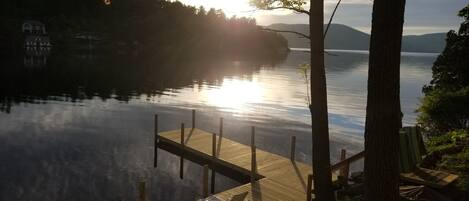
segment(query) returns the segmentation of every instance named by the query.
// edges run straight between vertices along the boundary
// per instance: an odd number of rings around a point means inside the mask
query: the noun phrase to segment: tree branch
[[[324,37],[324,39],[326,38],[327,34],[333,19],[338,8],[342,0],[339,0],[335,7],[331,16],[328,23],[323,37]]]
[[[279,30],[267,28],[263,27],[265,28],[262,28],[263,30],[275,32],[282,33],[290,33],[295,34],[307,39],[311,39],[310,36],[299,32],[286,30]]]
[[[291,10],[296,12],[305,14],[310,15],[310,12],[309,11],[298,8],[291,7],[281,6],[277,6],[275,7],[269,7],[265,8],[265,10],[269,10],[284,9]]]

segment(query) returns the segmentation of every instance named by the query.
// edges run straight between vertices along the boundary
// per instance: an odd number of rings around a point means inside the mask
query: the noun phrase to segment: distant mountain
[[[345,25],[339,24],[332,24],[327,35],[324,48],[329,49],[363,50],[368,50],[369,47],[370,35]],[[418,52],[441,53],[445,46],[446,33],[432,33],[434,34],[416,35],[408,35],[403,37],[403,41],[402,50],[406,52]],[[309,33],[309,28],[307,24],[271,24],[268,28],[280,30],[287,30],[299,32],[307,34]],[[289,42],[289,47],[300,48],[309,48],[309,41],[294,34],[286,33],[282,33]]]

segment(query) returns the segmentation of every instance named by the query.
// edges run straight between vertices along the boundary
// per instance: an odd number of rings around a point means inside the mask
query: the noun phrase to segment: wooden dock
[[[222,192],[213,196],[220,200],[229,200],[234,196],[247,192],[245,200],[295,200],[302,201],[306,200],[308,181],[308,175],[312,175],[312,168],[310,165],[292,160],[288,158],[262,150],[256,149],[253,156],[251,147],[213,134],[196,128],[184,128],[184,132],[183,144],[181,144],[181,130],[162,132],[158,134],[158,147],[179,155],[186,159],[192,160],[200,164],[207,164],[212,169],[238,181],[250,183]],[[253,176],[255,181],[250,182],[251,176]],[[215,147],[215,155],[213,155],[213,147]],[[252,162],[253,158],[255,158],[254,164]],[[215,140],[215,146],[212,144]]]
[[[158,132],[158,115],[155,115],[155,130],[154,167],[157,168],[158,148],[168,151],[180,157],[180,179],[184,178],[184,159],[190,160],[203,166],[203,177],[201,181],[203,185],[202,194],[205,200],[220,201],[311,201],[313,196],[312,166],[295,160],[296,137],[292,136],[290,140],[290,158],[255,148],[255,127],[251,128],[250,145],[245,145],[223,137],[223,118],[220,119],[220,129],[218,134],[207,132],[196,128],[195,110],[192,110],[192,128],[187,128],[181,123],[181,129],[163,132]],[[408,173],[401,173],[401,180],[413,183],[423,184],[437,188],[441,188],[453,182],[459,176],[439,171],[417,168],[418,169]],[[365,152],[363,151],[347,158],[346,151],[342,150],[339,162],[331,166],[333,181],[337,181],[341,184],[347,184],[350,164],[363,158]],[[215,194],[215,171],[244,184]],[[145,201],[144,184],[140,186],[141,201]],[[211,173],[211,196],[209,196],[209,169]],[[339,171],[338,175],[333,172]]]
[[[250,146],[223,137],[223,118],[220,119],[220,128],[218,134],[208,132],[196,128],[195,110],[192,110],[192,126],[187,129],[183,123],[180,129],[162,132],[158,132],[158,115],[155,115],[155,140],[154,167],[157,168],[158,149],[163,149],[180,157],[180,178],[184,179],[184,159],[189,160],[203,166],[202,195],[206,200],[239,201],[306,201],[311,201],[313,196],[313,185],[312,166],[295,160],[296,137],[292,136],[290,140],[290,157],[286,157],[255,148],[255,127],[251,127]],[[349,164],[363,157],[364,151],[346,159],[346,151],[342,149],[341,161],[331,167],[333,172],[332,176],[333,181],[348,182],[342,178],[348,178]],[[217,193],[215,193],[215,172],[226,176],[244,184],[237,187]],[[338,170],[341,177],[333,173]],[[211,177],[209,182],[209,169],[211,172]],[[211,187],[209,197],[209,183]]]

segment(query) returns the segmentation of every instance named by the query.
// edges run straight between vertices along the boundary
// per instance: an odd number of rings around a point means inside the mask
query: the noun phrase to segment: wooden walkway
[[[248,146],[196,128],[182,128],[181,130],[177,130],[158,133],[158,148],[160,148],[181,156],[181,165],[183,165],[183,159],[188,159],[203,165],[207,164],[211,169],[246,184],[211,196],[210,199],[215,200],[237,200],[236,197],[241,198],[238,200],[256,200],[303,201],[307,199],[308,186],[312,186],[310,182],[308,185],[308,176],[312,174],[312,168],[310,165],[262,150],[256,149],[254,144]],[[293,152],[292,156],[294,159],[294,144],[292,148]],[[253,141],[254,136],[254,127],[253,132],[251,141]],[[181,178],[184,176],[181,168]],[[251,178],[255,178],[251,183]],[[336,179],[336,175],[332,176]]]

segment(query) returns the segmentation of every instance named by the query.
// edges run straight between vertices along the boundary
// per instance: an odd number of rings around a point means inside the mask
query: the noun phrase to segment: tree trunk
[[[313,146],[312,155],[314,185],[314,192],[317,201],[329,201],[334,200],[332,189],[331,172],[330,160],[329,139],[328,117],[326,80],[324,64],[324,42],[323,38],[324,18],[324,4],[323,0],[311,0],[310,3],[310,15],[311,59],[311,71],[310,75],[311,95],[311,102],[310,109],[312,120],[312,142]]]
[[[402,125],[401,119],[400,96],[400,56],[405,5],[405,0],[375,0],[373,8],[372,31],[370,46],[368,87],[368,93],[365,132],[365,201],[395,201],[399,200],[398,186],[399,180],[399,130]]]

